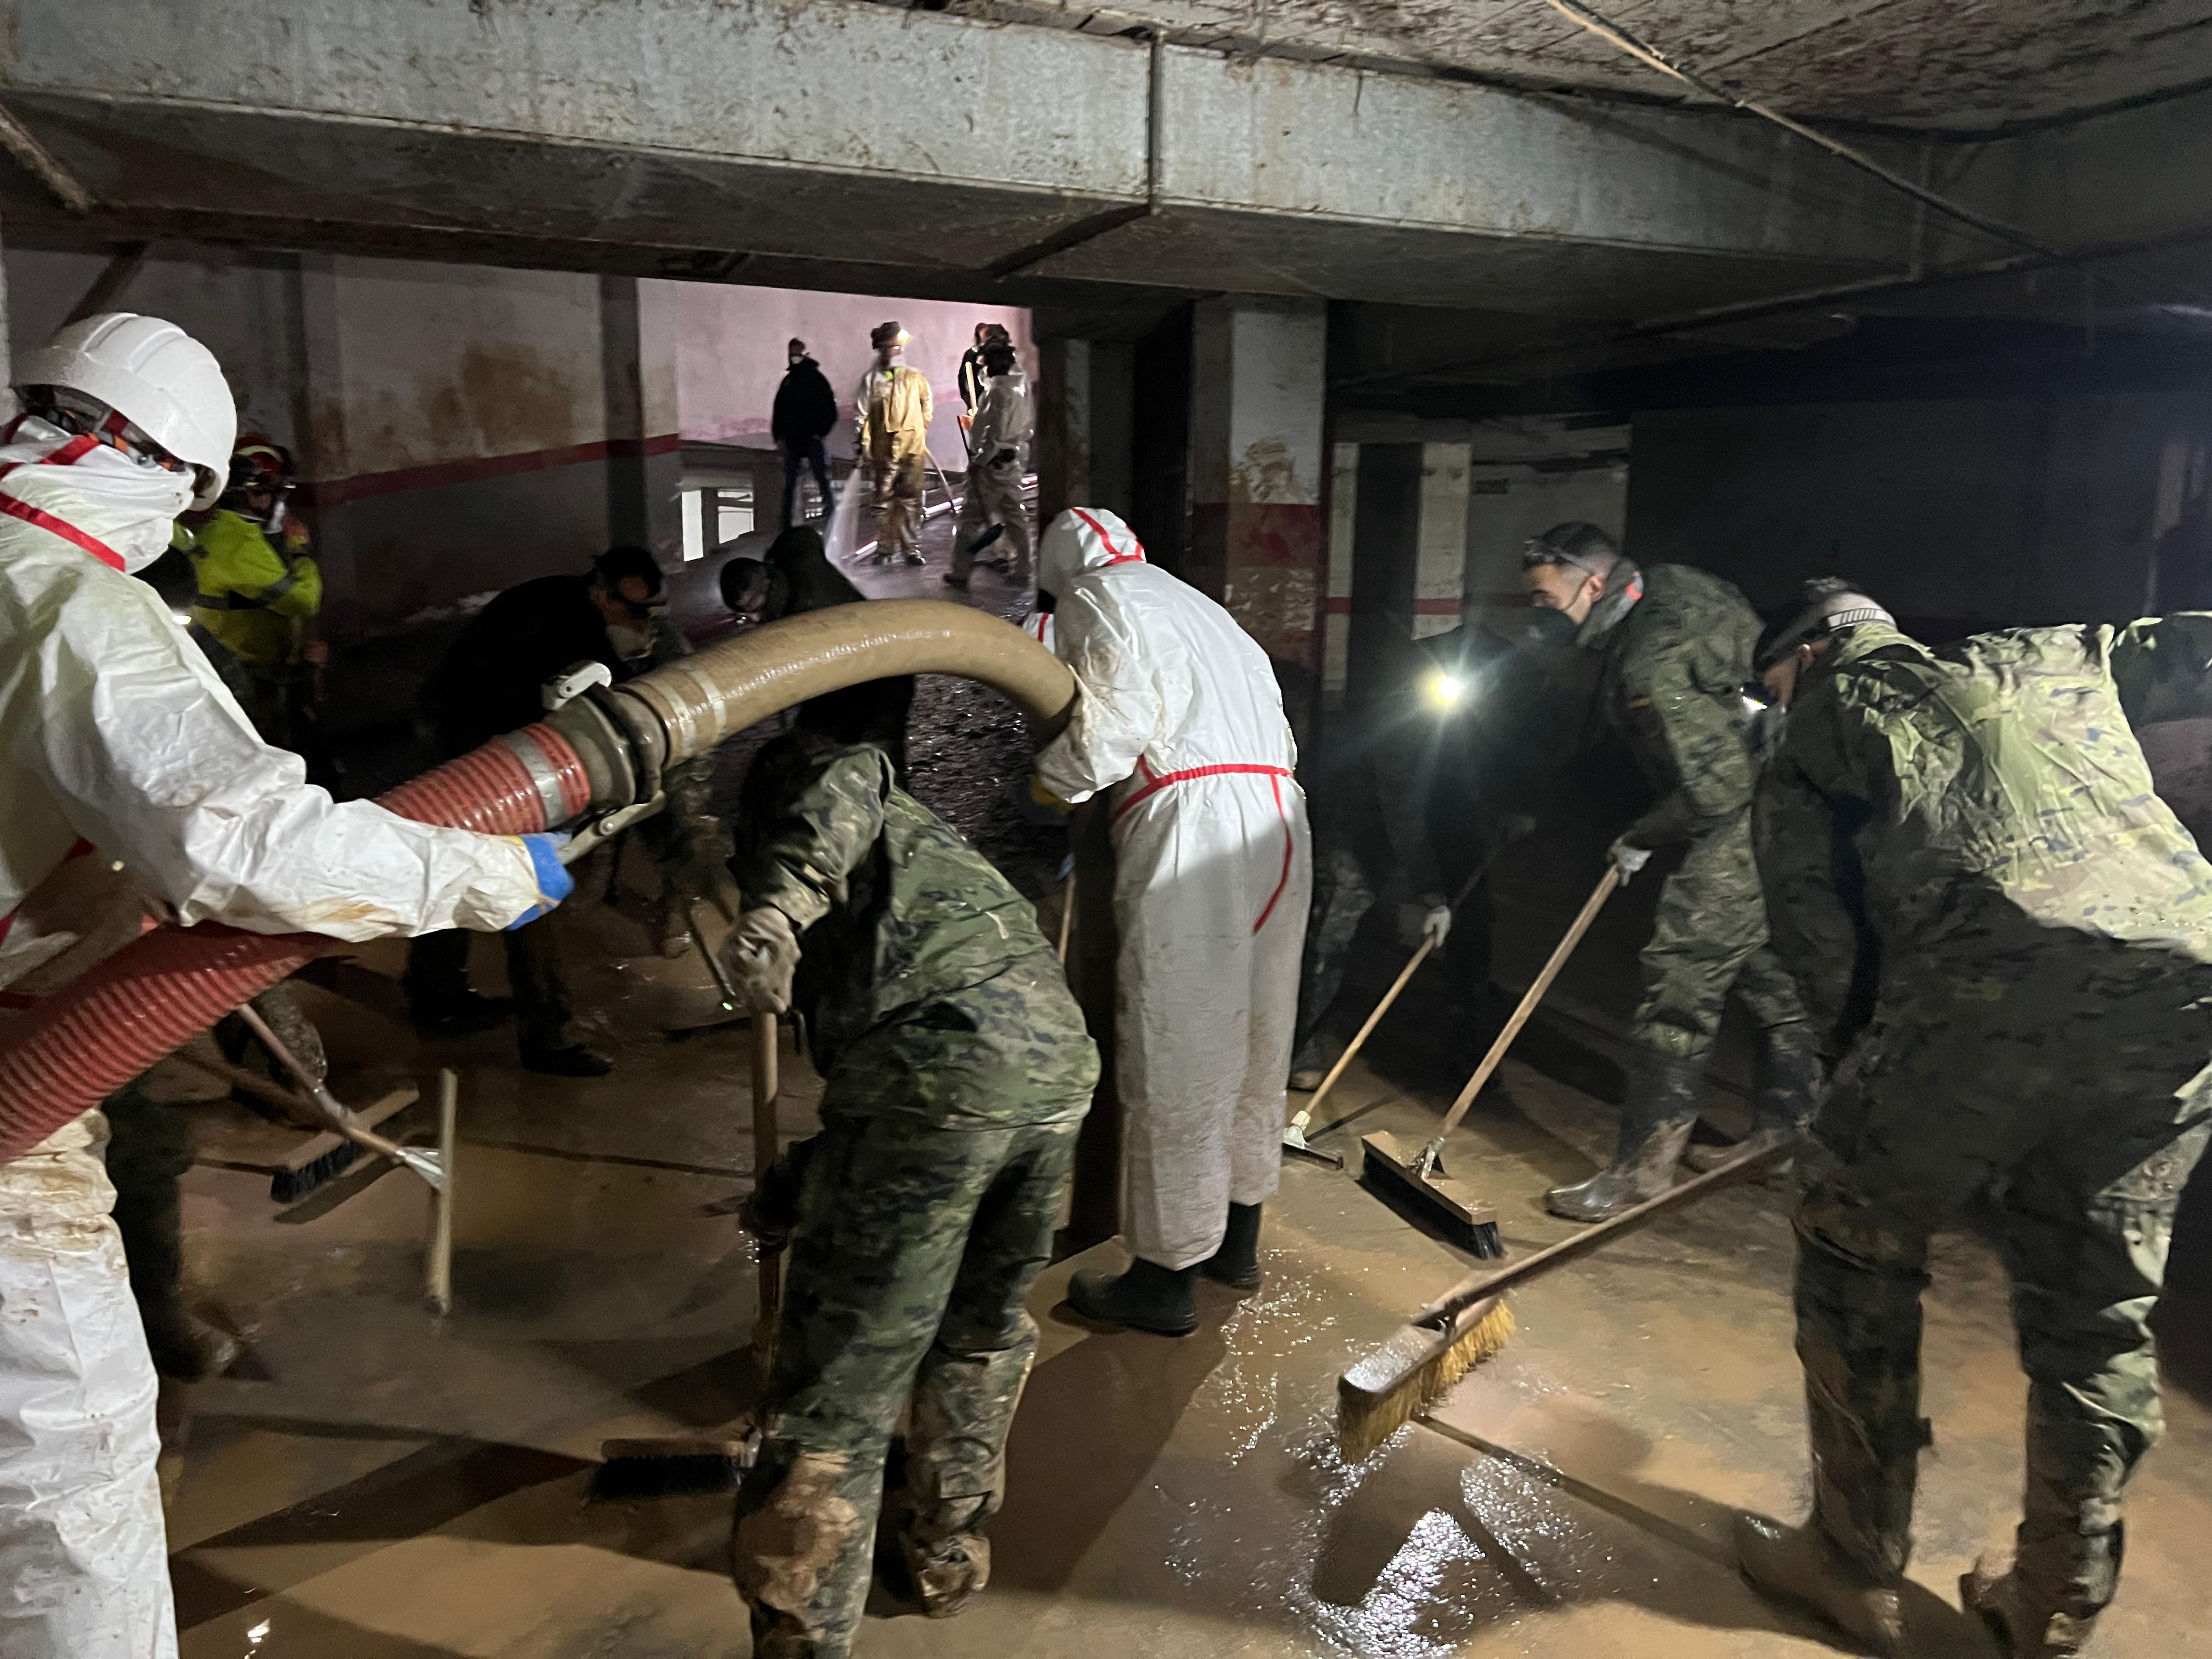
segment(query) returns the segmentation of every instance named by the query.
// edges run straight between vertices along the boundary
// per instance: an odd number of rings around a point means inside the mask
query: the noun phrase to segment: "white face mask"
[[[651,654],[654,635],[650,628],[624,624],[609,623],[606,628],[608,637],[617,654],[625,661],[635,661]]]
[[[21,464],[8,476],[0,490],[51,514],[115,553],[128,574],[144,568],[167,550],[176,517],[191,505],[196,489],[192,476],[141,464],[111,447],[99,445],[65,466]],[[0,447],[0,464],[41,462],[69,441],[69,434],[34,416],[20,422],[13,442]]]

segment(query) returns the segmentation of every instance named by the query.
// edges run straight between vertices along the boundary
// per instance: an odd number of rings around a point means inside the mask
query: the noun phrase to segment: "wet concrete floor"
[[[722,1204],[750,1182],[749,1034],[724,1026],[702,969],[651,956],[635,903],[565,914],[579,1006],[619,1065],[608,1080],[568,1082],[520,1074],[507,1033],[426,1047],[386,1014],[399,948],[368,947],[337,994],[305,991],[342,1060],[428,1076],[442,1062],[464,1073],[454,1313],[434,1320],[419,1301],[427,1196],[408,1176],[359,1179],[280,1218],[252,1175],[204,1166],[186,1177],[190,1249],[210,1306],[248,1340],[248,1357],[225,1378],[172,1393],[171,1540],[185,1659],[741,1659],[750,1645],[726,1572],[726,1498],[586,1508],[583,1490],[603,1437],[718,1428],[752,1398],[753,1256]],[[961,1620],[928,1622],[879,1595],[859,1650],[864,1659],[1114,1659],[1810,1655],[1836,1650],[1814,1626],[1766,1605],[1737,1580],[1725,1540],[1739,1509],[1795,1518],[1805,1501],[1804,1441],[1787,1302],[1791,1244],[1780,1191],[1728,1193],[1522,1295],[1513,1343],[1365,1464],[1346,1467],[1332,1447],[1335,1376],[1467,1266],[1336,1171],[1293,1161],[1267,1221],[1264,1289],[1247,1300],[1202,1284],[1200,1331],[1182,1341],[1089,1328],[1060,1303],[1073,1261],[1055,1266],[1031,1300],[1045,1340],[1013,1438],[992,1589]],[[2000,1274],[1988,1249],[1965,1237],[1943,1243],[1929,1303],[1927,1403],[1937,1435],[1923,1469],[1912,1651],[1948,1657],[1993,1651],[1956,1609],[1956,1575],[2009,1533],[2020,1485],[2021,1398]],[[2212,1370],[2200,1304],[2170,1308],[2171,1432],[2134,1490],[2127,1583],[2095,1651],[2126,1658],[2209,1651],[2197,1554],[2212,1525]],[[1612,1059],[1590,1027],[1567,1018],[1541,1026],[1458,1133],[1451,1172],[1492,1198],[1516,1254],[1563,1234],[1539,1202],[1546,1186],[1586,1173],[1610,1142]],[[1331,1142],[1345,1151],[1369,1127],[1425,1137],[1450,1091],[1448,1069],[1404,1063],[1413,1031],[1351,1073],[1323,1117],[1361,1114]],[[786,1135],[808,1131],[817,1089],[803,1060],[784,1055]],[[1586,963],[1590,1021],[1627,969]],[[498,951],[482,949],[478,983],[498,989]]]

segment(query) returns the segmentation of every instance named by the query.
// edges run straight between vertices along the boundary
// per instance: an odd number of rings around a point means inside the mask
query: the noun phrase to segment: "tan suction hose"
[[[1063,723],[1076,696],[1073,678],[1054,656],[1012,625],[963,606],[938,601],[877,601],[831,608],[770,624],[659,669],[606,695],[606,704],[580,699],[548,720],[464,755],[381,798],[387,809],[416,820],[512,836],[552,829],[575,817],[582,802],[604,813],[649,796],[661,765],[704,754],[733,733],[808,698],[870,679],[926,672],[969,677],[1003,692],[1024,711],[1041,743]],[[14,1158],[84,1112],[226,1014],[339,943],[320,934],[264,935],[206,922],[191,929],[158,928],[118,951],[8,1025],[0,1054],[0,1163]]]
[[[825,608],[770,623],[649,672],[621,688],[620,695],[637,698],[653,709],[666,735],[669,763],[704,754],[736,732],[808,699],[870,679],[921,673],[957,674],[991,685],[1022,709],[1040,744],[1056,733],[1072,708],[1076,690],[1073,677],[1055,655],[1013,625],[965,605],[934,600],[882,600]]]

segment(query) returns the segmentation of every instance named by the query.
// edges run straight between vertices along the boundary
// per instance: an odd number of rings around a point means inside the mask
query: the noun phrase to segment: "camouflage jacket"
[[[951,1127],[986,1127],[1063,1121],[1084,1115],[1097,1076],[1097,1055],[1054,953],[1038,928],[1032,906],[953,829],[896,785],[889,757],[874,744],[845,744],[801,728],[771,742],[751,763],[743,787],[732,871],[748,907],[773,906],[789,917],[803,936],[794,1004],[809,1018],[816,1066],[835,1088],[841,1073],[859,1079],[878,1066],[904,1074],[908,1059],[926,1049],[938,1082],[917,1091],[909,1077],[884,1094]]]
[[[1751,662],[1761,623],[1741,592],[1723,580],[1692,568],[1662,564],[1644,570],[1644,593],[1620,622],[1590,642],[1601,654],[1597,702],[1606,719],[1623,732],[1634,750],[1658,799],[1623,836],[1630,844],[1652,848],[1699,839],[1742,817],[1751,802],[1756,776],[1746,737],[1745,685],[1754,678]]]
[[[2173,1009],[2212,994],[2212,866],[2156,792],[2132,725],[2212,714],[2212,615],[2187,614],[2124,626],[2087,625],[1983,635],[1933,651],[1886,625],[1854,629],[1802,682],[1759,791],[1755,837],[1774,942],[1802,983],[1811,1012],[1838,1053],[1869,1012],[1869,995],[1907,1018],[1951,1021],[1962,1036],[1988,1025],[2001,1004],[2009,1020],[2098,1003],[2124,970],[2138,985],[2145,965],[2165,962],[2178,995],[2152,1000]]]

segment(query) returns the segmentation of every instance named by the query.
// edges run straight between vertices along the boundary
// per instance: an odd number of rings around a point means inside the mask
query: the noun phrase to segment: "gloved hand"
[[[1454,916],[1449,903],[1441,894],[1425,893],[1397,907],[1396,920],[1400,943],[1410,950],[1428,940],[1437,948],[1443,948],[1450,931]]]
[[[790,1007],[793,974],[801,952],[797,932],[788,916],[770,906],[744,911],[720,952],[733,988],[748,1010],[783,1013]]]
[[[1062,800],[1050,791],[1039,778],[1032,775],[1025,783],[1012,786],[1009,794],[1018,813],[1025,822],[1045,826],[1059,826],[1073,809],[1073,804]]]
[[[1652,855],[1650,849],[1633,846],[1625,840],[1617,840],[1609,849],[1609,855],[1620,871],[1622,884],[1626,884],[1649,861]]]
[[[505,931],[514,931],[547,915],[574,891],[574,884],[559,854],[571,837],[564,833],[538,833],[512,838],[520,842],[530,856],[537,879],[539,902],[508,924]]]

